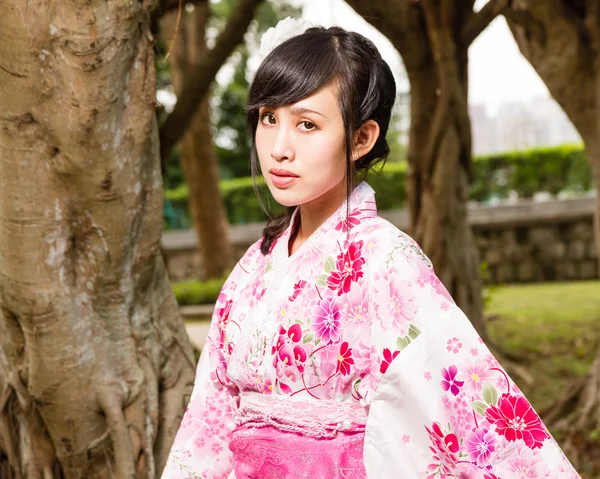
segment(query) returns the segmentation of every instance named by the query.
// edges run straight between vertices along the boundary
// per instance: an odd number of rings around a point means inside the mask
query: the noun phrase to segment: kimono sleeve
[[[364,453],[367,478],[388,479],[402,477],[435,479],[440,478],[498,479],[537,478],[575,479],[579,477],[528,401],[485,345],[463,312],[454,306],[430,320],[422,320],[420,333],[398,355],[388,367],[372,397],[366,430]]]
[[[232,471],[232,454],[228,447],[231,436],[233,416],[233,402],[238,393],[237,387],[227,379],[227,365],[223,352],[226,326],[235,296],[236,285],[240,270],[239,263],[223,287],[214,311],[208,336],[197,367],[193,391],[163,472],[162,479],[226,479]]]

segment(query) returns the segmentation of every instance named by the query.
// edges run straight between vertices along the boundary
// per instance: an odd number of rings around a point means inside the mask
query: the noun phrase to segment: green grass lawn
[[[595,356],[600,338],[600,280],[587,282],[553,283],[503,286],[493,291],[485,312],[492,317],[488,324],[492,340],[501,348],[509,353],[522,357],[522,363],[536,380],[532,386],[520,385],[536,409],[542,410],[555,400],[579,378],[585,376]]]

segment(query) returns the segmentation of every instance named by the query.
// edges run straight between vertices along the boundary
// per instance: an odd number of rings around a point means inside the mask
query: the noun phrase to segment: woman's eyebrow
[[[290,107],[289,111],[293,114],[300,115],[306,113],[313,113],[321,116],[327,119],[327,117],[323,114],[319,112],[307,108],[299,107]]]

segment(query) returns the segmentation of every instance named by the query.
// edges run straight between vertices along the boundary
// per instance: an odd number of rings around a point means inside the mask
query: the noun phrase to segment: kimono
[[[207,340],[198,365],[194,389],[164,470],[163,479],[338,478],[368,479],[465,478],[475,479],[580,478],[525,397],[493,356],[435,274],[431,263],[414,240],[377,214],[374,191],[363,181],[351,192],[349,208],[344,202],[291,256],[288,252],[289,237],[299,218],[297,208],[289,227],[278,237],[267,256],[260,253],[260,240],[250,247],[233,270],[218,298]]]

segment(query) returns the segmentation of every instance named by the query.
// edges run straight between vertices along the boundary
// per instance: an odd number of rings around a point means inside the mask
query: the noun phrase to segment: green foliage
[[[519,285],[507,285],[496,291],[486,307],[486,315],[495,319],[488,322],[491,339],[511,356],[520,356],[535,380],[533,385],[519,384],[537,410],[544,410],[579,378],[585,377],[595,356],[600,338],[600,332],[597,326],[600,320],[600,280],[568,283],[550,283]]]
[[[474,162],[474,181],[471,188],[471,199],[478,201],[485,201],[491,197],[506,198],[510,191],[515,191],[520,197],[530,198],[537,192],[544,191],[555,195],[562,191],[580,192],[589,191],[593,187],[591,171],[585,150],[579,145],[565,145],[560,147],[540,148],[498,155],[493,155],[477,158]]]
[[[566,145],[554,148],[543,148],[492,156],[474,158],[474,179],[470,192],[470,200],[484,203],[495,198],[506,198],[510,191],[515,191],[522,197],[528,198],[538,191],[545,191],[555,194],[565,191],[582,193],[590,190],[593,186],[591,170],[584,150],[579,146]],[[255,193],[251,178],[245,177],[221,181],[221,188],[229,218],[230,224],[240,224],[266,220]],[[399,208],[406,204],[405,184],[407,167],[405,162],[390,162],[385,165],[382,171],[370,171],[366,179],[377,193],[378,209],[383,210]],[[167,190],[165,196],[171,207],[180,216],[187,215],[188,188],[184,184],[174,189]],[[284,208],[275,202],[262,181],[258,181],[263,203],[272,216],[283,212]]]
[[[216,301],[226,278],[218,278],[205,281],[188,280],[174,283],[171,284],[179,305],[214,304]]]

